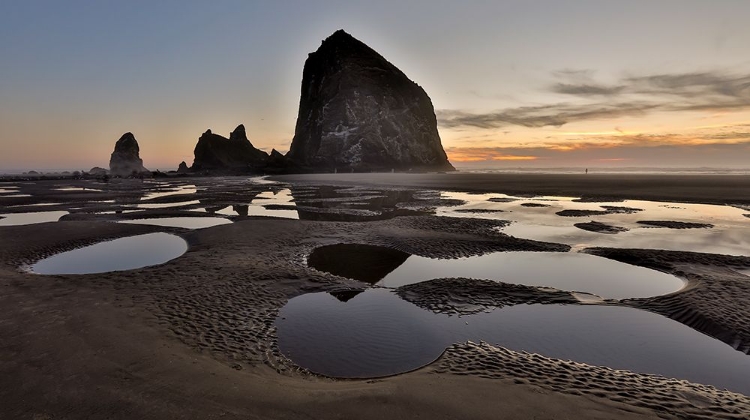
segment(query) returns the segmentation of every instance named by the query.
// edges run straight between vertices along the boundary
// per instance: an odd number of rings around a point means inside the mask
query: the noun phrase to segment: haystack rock
[[[127,132],[116,142],[115,147],[110,160],[110,174],[114,176],[119,176],[123,177],[136,175],[140,175],[150,172],[143,166],[143,162],[139,155],[139,146],[137,141],[132,133]]]
[[[254,147],[246,136],[245,127],[241,124],[231,133],[228,139],[212,132],[209,128],[199,139],[194,150],[194,161],[191,169],[195,171],[215,171],[250,172],[261,169],[265,166],[268,157],[267,153]]]
[[[439,171],[454,170],[445,153],[438,133],[435,112],[430,99],[423,89],[374,50],[341,29],[323,41],[316,52],[309,54],[304,67],[299,110],[294,138],[287,157],[303,167],[317,171],[349,170],[360,171]]]
[[[185,161],[182,161],[179,165],[177,171],[179,173],[185,173],[189,172],[189,169]]]

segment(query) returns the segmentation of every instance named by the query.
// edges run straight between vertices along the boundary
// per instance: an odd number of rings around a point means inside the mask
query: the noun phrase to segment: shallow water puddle
[[[175,227],[191,229],[198,229],[232,223],[232,221],[224,218],[216,217],[165,217],[163,218],[148,218],[128,220],[119,220],[118,223],[139,224],[152,225],[168,227]]]
[[[657,202],[640,200],[627,200],[620,202],[581,202],[573,197],[561,197],[543,196],[528,198],[507,196],[502,194],[471,194],[452,192],[442,192],[443,199],[456,199],[465,201],[464,205],[439,207],[436,214],[446,216],[508,220],[514,223],[501,229],[502,233],[521,238],[566,244],[579,248],[586,246],[662,249],[737,255],[750,255],[750,226],[742,208],[725,205],[717,205]],[[688,234],[682,229],[653,229],[638,223],[644,220],[672,221],[713,224],[714,228],[700,229],[691,229]],[[598,214],[578,217],[563,217],[556,213],[563,211],[578,210],[600,212],[606,210],[602,206],[625,207],[643,210],[631,213]],[[574,226],[577,223],[594,221],[629,230],[615,234],[609,234],[586,231]],[[478,209],[486,211],[481,213],[467,211]],[[493,213],[485,210],[503,211]],[[547,207],[528,207],[542,205]]]
[[[269,209],[262,206],[248,206],[247,216],[263,216],[283,218],[292,219],[299,219],[299,215],[297,210],[277,209]]]
[[[261,216],[294,219],[299,219],[299,211],[288,208],[273,208],[274,205],[283,206],[290,206],[294,207],[293,198],[289,189],[274,191],[265,191],[258,194],[249,204],[228,206],[220,210],[216,211],[216,213],[229,216]],[[266,208],[267,205],[271,208]]]
[[[45,212],[12,213],[6,214],[0,214],[0,226],[6,226],[23,225],[58,221],[61,217],[69,213],[66,211],[47,211]]]
[[[163,233],[148,234],[128,237],[107,241],[61,253],[42,260],[32,265],[30,271],[36,274],[85,274],[127,270],[161,264],[171,260],[187,252],[187,243],[179,236]]]
[[[148,193],[141,198],[142,201],[146,201],[157,198],[162,197],[176,195],[185,195],[194,194],[198,191],[195,185],[189,185],[169,186],[165,185],[160,185],[160,187],[164,186],[164,190],[158,190],[154,192]]]
[[[492,280],[538,287],[550,287],[562,290],[590,293],[609,299],[619,299],[656,296],[674,292],[684,287],[684,282],[679,278],[657,271],[587,254],[544,252],[500,252],[459,259],[437,259],[411,255],[387,248],[375,246],[339,244],[315,249],[308,259],[308,264],[313,268],[385,287],[397,287],[438,278],[460,277]]]
[[[54,190],[57,191],[61,191],[65,192],[68,191],[89,192],[103,192],[103,190],[101,189],[82,187],[63,187],[59,188],[55,188]]]
[[[337,377],[376,377],[406,372],[433,362],[450,344],[467,341],[484,341],[518,351],[528,351],[549,357],[638,372],[657,374],[725,388],[750,395],[750,357],[719,341],[702,334],[682,324],[659,315],[631,308],[606,306],[519,305],[463,317],[432,313],[403,300],[387,289],[369,289],[343,302],[327,293],[312,293],[293,298],[280,311],[276,323],[279,347],[282,353],[299,365],[317,373]]]
[[[200,204],[200,200],[191,200],[193,201],[188,201],[168,203],[139,203],[136,207],[140,209],[158,209],[178,207]]]

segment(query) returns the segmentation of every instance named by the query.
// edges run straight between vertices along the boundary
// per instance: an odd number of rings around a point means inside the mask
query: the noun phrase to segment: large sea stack
[[[139,155],[139,146],[137,141],[132,133],[127,132],[116,142],[115,147],[110,160],[110,174],[114,176],[119,176],[123,177],[132,176],[137,176],[150,172],[143,166],[143,162]]]
[[[210,129],[201,135],[194,150],[194,160],[191,170],[196,171],[233,172],[255,172],[264,168],[269,157],[267,153],[254,147],[247,138],[244,125],[240,124],[230,135],[228,139],[217,134],[212,133]]]
[[[358,171],[437,171],[454,170],[443,149],[439,135],[433,105],[424,90],[374,50],[341,29],[323,41],[316,52],[309,54],[304,67],[299,110],[294,138],[287,157],[304,168],[315,171],[353,170]]]

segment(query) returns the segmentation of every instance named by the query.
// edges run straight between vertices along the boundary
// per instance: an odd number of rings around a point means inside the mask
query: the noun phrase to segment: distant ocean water
[[[668,168],[634,167],[611,168],[593,167],[588,167],[588,172],[594,174],[677,174],[696,175],[750,175],[750,168],[715,168],[709,167],[687,168]],[[561,167],[539,168],[484,168],[473,166],[466,166],[454,165],[459,172],[468,173],[526,174],[578,174],[585,173],[586,167]],[[86,171],[80,169],[67,169],[35,170],[38,174],[53,175],[69,174],[75,171]],[[6,170],[0,169],[0,176],[14,176],[24,174],[31,170],[14,169]],[[176,168],[161,168],[160,171],[167,172]]]
[[[626,168],[604,168],[588,167],[588,173],[595,174],[669,174],[678,175],[682,174],[687,175],[750,175],[750,168],[711,168],[707,167],[695,168],[644,168],[640,167]],[[489,174],[493,173],[522,174],[578,174],[585,173],[587,168],[583,167],[536,168],[486,168],[466,167],[456,166],[457,170],[463,173],[485,173]]]

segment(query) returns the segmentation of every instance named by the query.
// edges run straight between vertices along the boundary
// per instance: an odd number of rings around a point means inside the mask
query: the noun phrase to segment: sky
[[[251,142],[262,150],[287,152],[294,133],[304,61],[334,30],[343,29],[373,48],[423,87],[434,103],[443,147],[456,167],[750,167],[750,0],[510,1],[292,1],[50,1],[0,1],[0,171],[106,168],[116,140],[127,131],[135,133],[147,169],[175,169],[181,160],[192,164],[194,143],[206,129],[227,136],[239,124],[244,124]]]

